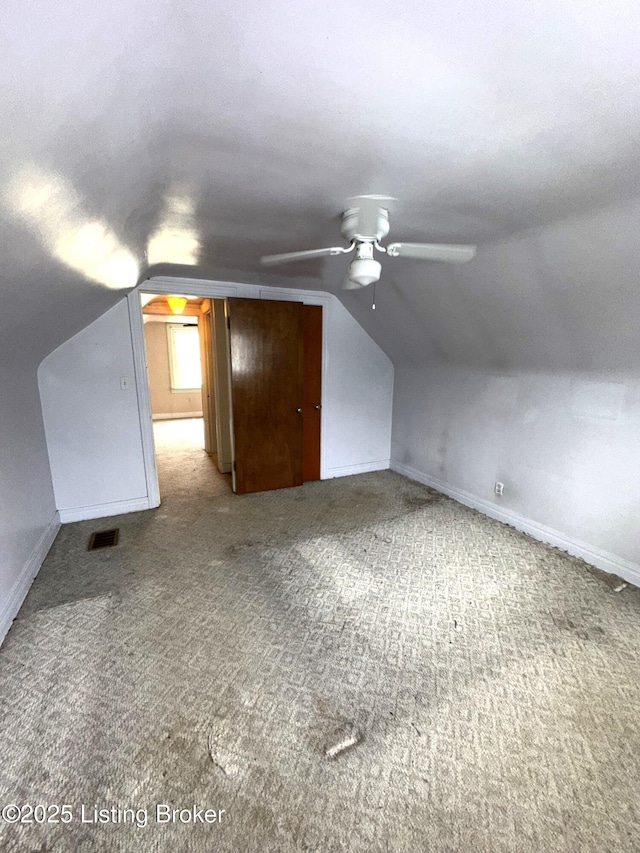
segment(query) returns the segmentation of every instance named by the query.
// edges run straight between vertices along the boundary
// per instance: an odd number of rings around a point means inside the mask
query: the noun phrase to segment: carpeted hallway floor
[[[247,497],[235,497],[204,453],[188,443],[169,453],[171,424],[157,440],[163,506],[153,511],[64,526],[0,652],[0,804],[71,804],[71,823],[0,825],[2,851],[184,851],[262,853],[266,851],[488,853],[639,851],[640,826],[640,591],[630,587],[617,594],[607,576],[392,472],[378,472]],[[156,805],[224,810],[219,824],[156,822]],[[98,809],[147,809],[147,826],[124,822],[82,823],[82,804],[86,820]],[[87,553],[88,533],[114,524],[122,530],[117,548]],[[323,748],[352,724],[362,739],[332,761]]]

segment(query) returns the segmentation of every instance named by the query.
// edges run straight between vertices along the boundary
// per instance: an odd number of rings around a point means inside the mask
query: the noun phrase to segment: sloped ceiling
[[[226,276],[338,291],[346,267],[344,259],[285,267],[275,279],[259,271],[260,254],[331,245],[339,241],[339,215],[349,195],[380,193],[398,197],[392,209],[393,239],[478,242],[478,261],[457,269],[397,260],[378,286],[378,309],[371,313],[369,291],[341,295],[345,304],[394,358],[442,358],[501,366],[619,366],[630,358],[631,340],[617,344],[613,357],[593,331],[597,310],[611,295],[606,289],[617,279],[618,215],[628,238],[638,234],[633,198],[640,195],[640,10],[635,0],[582,0],[406,2],[311,0],[298,4],[263,0],[216,3],[205,0],[119,0],[90,4],[82,0],[6,0],[0,11],[2,106],[0,227],[3,348],[38,359],[103,312],[137,282],[158,271],[202,278]],[[620,309],[607,319],[638,323],[636,244],[625,244]],[[589,310],[580,305],[586,264],[581,245],[597,233],[598,211],[609,206],[606,231],[587,292],[597,295]],[[555,232],[543,227],[566,218],[558,233],[586,214],[569,249],[560,247],[558,276],[553,255],[531,255],[532,246],[553,246]],[[533,243],[512,235],[533,228]]]

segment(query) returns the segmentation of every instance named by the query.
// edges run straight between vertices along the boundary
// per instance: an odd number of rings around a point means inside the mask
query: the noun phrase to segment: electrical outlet
[[[500,481],[496,481],[495,484],[495,494],[500,496],[503,495],[504,484]]]

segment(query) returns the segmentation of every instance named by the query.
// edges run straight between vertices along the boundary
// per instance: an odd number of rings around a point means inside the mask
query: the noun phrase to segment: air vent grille
[[[118,544],[119,536],[119,528],[93,532],[90,537],[87,550],[91,551],[109,547],[113,547]]]

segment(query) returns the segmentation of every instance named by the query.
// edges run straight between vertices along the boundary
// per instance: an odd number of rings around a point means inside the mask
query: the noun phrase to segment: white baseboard
[[[320,479],[329,479],[357,474],[389,469],[390,465],[390,459],[362,463],[354,465],[323,469]]]
[[[203,411],[199,412],[173,413],[161,413],[152,415],[152,421],[174,419],[182,419],[203,418]]]
[[[31,554],[25,563],[8,596],[0,611],[0,645],[4,639],[20,609],[29,589],[50,549],[60,528],[61,524],[57,511],[42,534]]]
[[[145,510],[153,508],[149,498],[145,496],[146,497],[118,502],[63,509],[59,510],[60,520],[62,523],[66,523],[113,516]]]
[[[563,550],[608,573],[614,574],[635,585],[640,587],[640,566],[608,552],[566,535],[552,528],[500,507],[463,490],[456,488],[407,465],[391,460],[391,469],[451,497],[457,501],[495,519],[510,525],[534,538]]]

